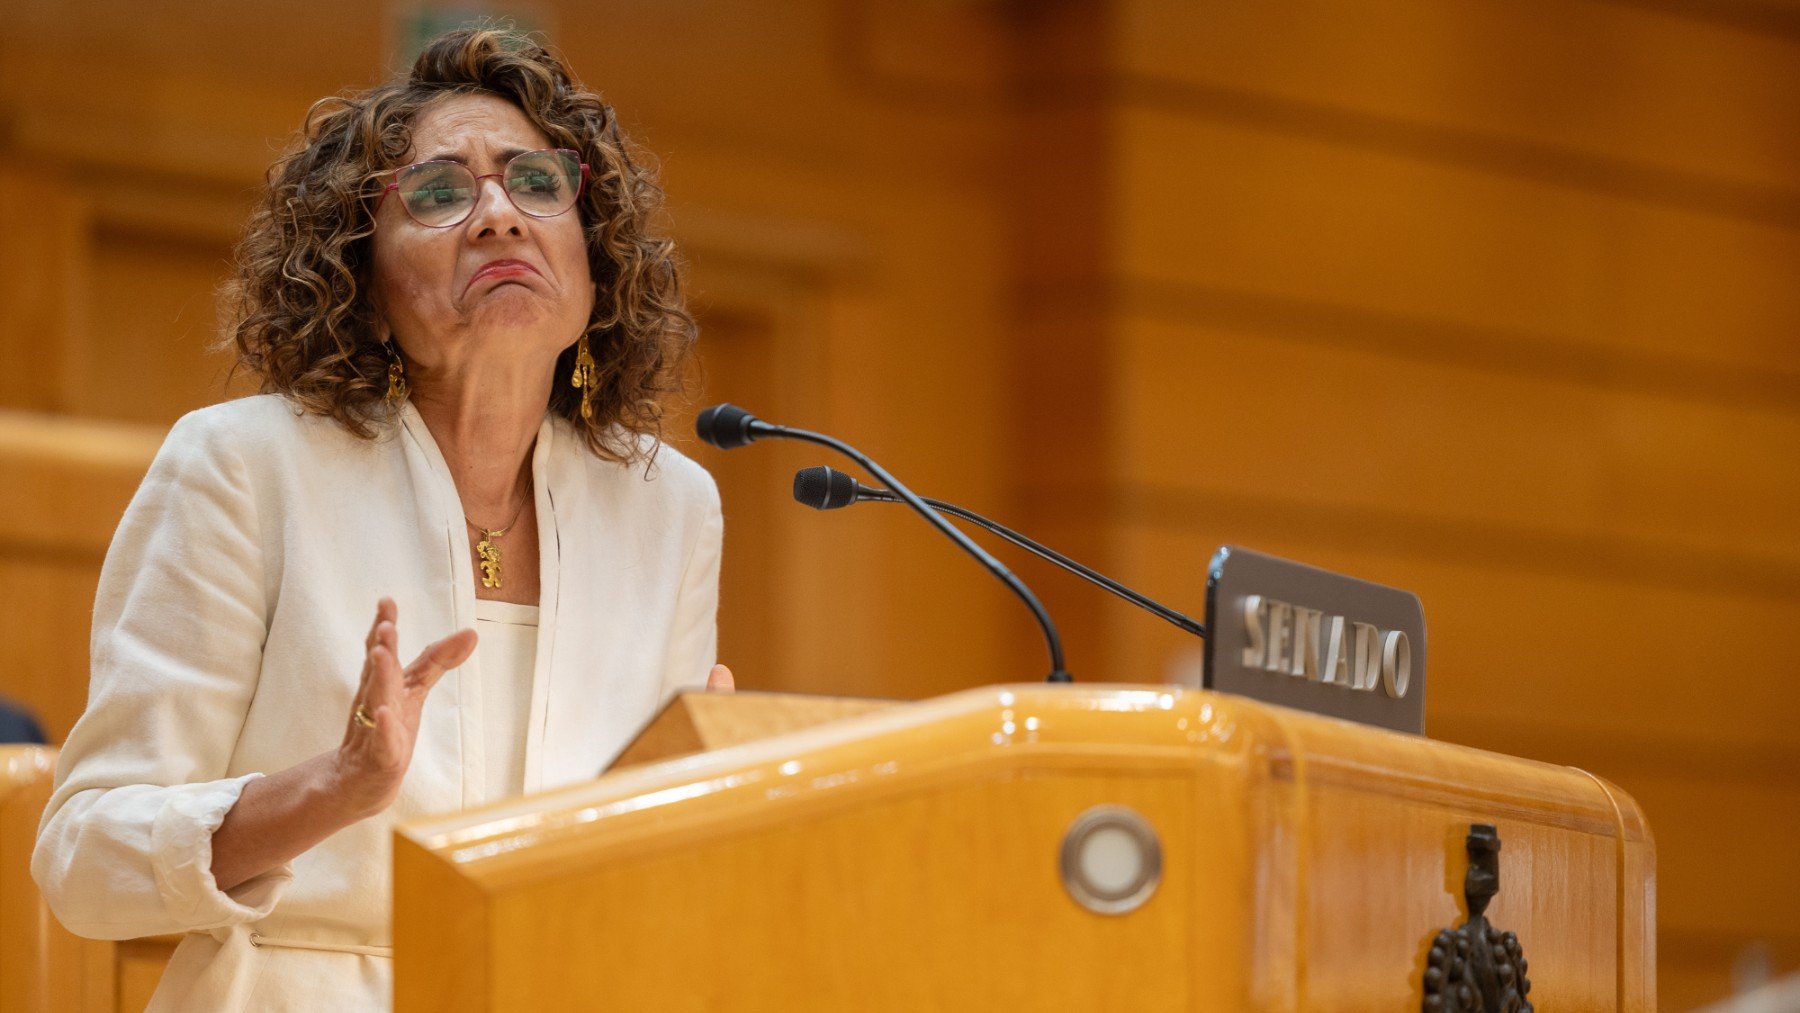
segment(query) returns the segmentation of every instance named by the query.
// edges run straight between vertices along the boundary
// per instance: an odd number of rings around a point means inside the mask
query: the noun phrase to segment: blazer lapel
[[[540,596],[536,657],[529,700],[524,759],[524,792],[531,793],[542,789],[547,751],[545,740],[557,655],[558,612],[562,599],[562,561],[565,538],[563,519],[575,490],[575,483],[565,480],[561,463],[567,452],[560,444],[570,440],[557,432],[554,417],[547,415],[539,432],[532,459],[535,505],[538,521]]]
[[[432,634],[426,641],[401,645],[403,665],[425,642],[475,624],[475,600],[473,571],[460,501],[448,466],[430,431],[409,401],[400,409],[406,449],[418,489],[423,547],[445,553],[449,562],[449,628]],[[443,775],[456,786],[459,798],[450,804],[465,808],[480,804],[486,759],[482,733],[482,694],[465,688],[481,686],[479,649],[462,667],[447,674],[431,692],[421,716],[420,743],[438,743],[449,755],[423,750],[415,752],[414,766],[422,760],[446,764],[452,768]]]

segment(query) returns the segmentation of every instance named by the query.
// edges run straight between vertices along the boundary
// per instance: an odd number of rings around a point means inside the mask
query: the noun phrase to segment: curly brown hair
[[[560,355],[548,410],[571,422],[601,458],[628,464],[653,457],[668,399],[682,390],[683,365],[697,332],[685,306],[674,245],[652,229],[663,195],[652,171],[634,159],[611,106],[576,80],[561,59],[527,37],[485,26],[447,32],[427,45],[405,78],[313,104],[295,146],[269,169],[264,193],[237,248],[235,274],[225,289],[225,342],[235,348],[239,366],[259,376],[262,391],[284,395],[305,411],[334,418],[359,437],[375,438],[385,420],[388,360],[381,323],[369,297],[374,204],[386,171],[397,167],[411,147],[411,127],[424,107],[449,94],[492,94],[514,103],[558,147],[576,149],[591,167],[591,183],[578,203],[597,299],[585,332],[599,373],[591,418],[581,412],[581,393],[567,379],[574,371],[574,343]]]

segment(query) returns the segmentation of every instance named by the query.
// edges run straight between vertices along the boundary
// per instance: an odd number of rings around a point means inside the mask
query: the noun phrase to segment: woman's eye
[[[516,189],[539,193],[555,193],[562,187],[562,179],[555,174],[533,173],[525,175],[519,179]]]
[[[466,189],[467,183],[457,179],[455,174],[433,173],[406,181],[401,187],[409,198],[421,201],[443,202],[448,199],[452,199]]]

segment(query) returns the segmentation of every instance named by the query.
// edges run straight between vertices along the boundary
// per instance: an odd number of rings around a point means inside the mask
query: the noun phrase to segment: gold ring
[[[353,719],[358,725],[372,729],[376,727],[376,723],[366,710],[362,704],[358,704],[353,713]]]

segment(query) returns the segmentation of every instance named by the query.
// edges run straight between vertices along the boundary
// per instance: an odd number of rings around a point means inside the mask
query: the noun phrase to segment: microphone
[[[712,446],[725,450],[738,449],[766,436],[781,436],[780,428],[763,422],[744,409],[726,403],[710,407],[700,412],[696,420],[696,432],[700,439]]]
[[[764,438],[790,439],[820,445],[849,457],[890,490],[897,501],[905,503],[976,560],[1024,601],[1043,630],[1050,656],[1051,670],[1045,681],[1056,683],[1073,682],[1072,675],[1066,670],[1061,640],[1053,622],[1039,600],[1010,570],[922,501],[918,496],[862,452],[842,441],[824,434],[767,423],[735,405],[721,404],[704,409],[696,419],[696,435],[709,445],[726,450],[735,449]]]
[[[928,497],[920,497],[924,503],[934,509],[969,521],[1001,538],[1093,583],[1198,637],[1207,638],[1207,631],[1204,625],[1125,586],[1024,535],[957,505]],[[887,491],[864,486],[852,476],[824,466],[801,469],[795,474],[793,490],[796,501],[819,510],[839,509],[862,501],[897,502],[897,498]]]

